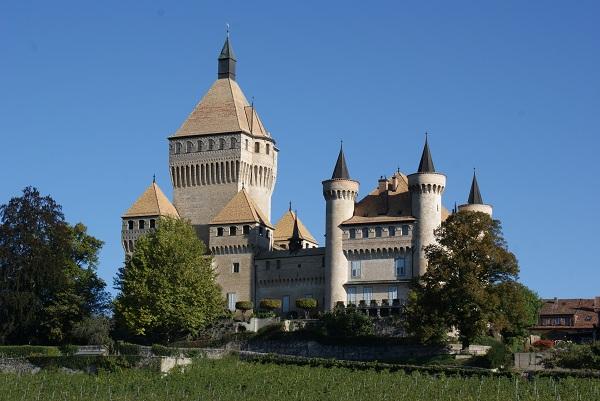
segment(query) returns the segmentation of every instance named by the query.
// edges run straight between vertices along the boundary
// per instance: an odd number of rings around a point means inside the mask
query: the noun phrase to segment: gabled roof
[[[250,133],[255,136],[269,137],[269,133],[265,129],[255,109],[248,102],[237,82],[230,78],[222,78],[216,80],[208,91],[180,127],[171,138],[199,135],[206,135],[233,132],[241,132]]]
[[[167,216],[179,218],[178,212],[159,187],[154,181],[134,203],[122,217],[124,218],[133,217],[156,216]]]
[[[274,241],[288,241],[293,235],[294,227],[294,223],[296,219],[296,215],[293,211],[289,210],[279,219],[275,226],[274,235]],[[318,242],[304,225],[300,219],[297,219],[298,225],[298,232],[301,239],[317,244]]]
[[[268,219],[257,206],[244,188],[238,192],[227,204],[212,220],[210,224],[214,225],[221,224],[256,223],[258,223],[272,228],[272,226]]]
[[[418,169],[418,173],[430,173],[435,172],[435,168],[432,159],[430,151],[428,144],[428,140],[426,136],[426,139]]]
[[[468,199],[468,204],[484,204],[480,191],[477,180],[475,172],[474,171],[473,176],[472,183]]]
[[[340,150],[332,176],[332,179],[350,179],[350,177],[345,158],[343,151],[343,148],[340,148]]]

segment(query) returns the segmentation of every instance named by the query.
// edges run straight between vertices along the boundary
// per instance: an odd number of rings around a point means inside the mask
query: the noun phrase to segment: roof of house
[[[269,220],[255,203],[245,189],[246,188],[242,188],[211,221],[210,224],[227,224],[250,223],[254,222],[273,228]]]
[[[154,181],[133,204],[122,217],[124,218],[133,217],[156,216],[167,216],[179,218],[179,214],[175,208],[165,195],[157,184]]]
[[[270,137],[254,107],[249,104],[240,87],[234,79],[228,78],[222,78],[216,80],[184,122],[171,138],[232,132],[245,132],[255,136]]]
[[[416,218],[412,214],[412,205],[411,196],[408,187],[408,180],[406,176],[399,172],[395,172],[388,181],[388,190],[381,192],[378,186],[355,205],[354,216],[341,224],[372,224],[414,220]],[[442,207],[442,222],[451,214],[446,208]],[[394,177],[397,183],[397,188],[393,188]]]
[[[274,241],[288,241],[293,235],[294,227],[294,223],[296,219],[296,214],[291,210],[287,210],[284,214],[275,225],[274,236]],[[309,230],[305,226],[299,218],[297,219],[298,225],[298,231],[300,238],[309,242],[316,244],[318,244],[317,240],[313,237]]]
[[[548,317],[566,315],[571,315],[575,316],[574,325],[566,327],[585,329],[597,327],[599,323],[599,319],[598,312],[600,312],[600,299],[545,299],[538,315]],[[559,330],[562,326],[536,326],[537,328],[548,327]]]

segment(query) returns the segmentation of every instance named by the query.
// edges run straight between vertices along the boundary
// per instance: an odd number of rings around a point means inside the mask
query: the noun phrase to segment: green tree
[[[543,302],[538,295],[523,284],[513,281],[499,283],[494,289],[493,293],[499,306],[496,315],[491,323],[494,331],[502,335],[506,342],[527,336],[529,328],[537,323],[538,318],[538,314]]]
[[[72,227],[65,221],[60,206],[49,196],[42,197],[37,189],[28,187],[23,190],[22,196],[11,199],[7,204],[0,206],[0,343],[58,343],[70,341],[69,334],[74,324],[88,317],[106,312],[109,305],[109,296],[105,290],[105,284],[96,274],[99,251],[103,243],[88,234],[85,226],[80,223]]]
[[[136,243],[135,251],[119,271],[114,285],[120,291],[115,301],[115,318],[119,327],[124,327],[130,335],[143,337],[152,342],[166,342],[188,335],[194,336],[223,313],[224,305],[220,288],[215,281],[216,275],[212,267],[212,258],[206,254],[205,245],[198,238],[192,226],[186,221],[162,217],[156,230],[141,237]]]
[[[310,311],[316,309],[317,307],[317,300],[313,298],[298,298],[296,301],[296,307],[303,310],[305,313],[305,318],[308,319]]]
[[[427,273],[412,282],[406,322],[407,330],[425,342],[433,342],[441,340],[450,329],[455,328],[459,331],[459,338],[463,346],[467,347],[474,338],[486,332],[489,324],[503,321],[504,327],[509,327],[515,320],[502,305],[500,290],[508,288],[514,288],[519,270],[516,258],[507,248],[506,243],[502,235],[500,222],[481,212],[463,212],[452,214],[435,232],[437,243],[426,247],[425,251],[428,262]]]

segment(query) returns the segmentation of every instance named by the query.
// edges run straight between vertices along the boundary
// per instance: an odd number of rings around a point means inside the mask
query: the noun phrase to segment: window
[[[203,144],[202,140],[198,140],[197,143],[197,151],[199,152],[203,151]]]
[[[127,241],[123,241],[123,246],[126,252],[128,253],[129,251],[128,245]]]
[[[352,228],[349,231],[349,238],[351,239],[355,239],[356,237],[356,229]]]
[[[245,150],[248,150],[249,144],[249,142],[247,138],[245,141]]]
[[[406,274],[406,261],[404,257],[399,257],[394,260],[395,272],[396,276],[401,277],[405,276]]]
[[[208,150],[214,150],[215,142],[213,139],[209,139],[209,143]]]
[[[266,144],[266,154],[270,154],[270,144]]]
[[[133,230],[134,228],[134,222],[133,220],[129,220],[128,223],[128,228],[129,230]]]
[[[225,148],[225,141],[226,143],[225,139],[221,138],[219,140],[219,149],[222,150]]]
[[[154,219],[150,219],[149,223],[149,227],[152,229],[156,228],[156,220]]]
[[[180,154],[182,149],[182,143],[178,142],[176,144],[176,148],[175,152],[176,154]]]
[[[372,299],[372,287],[363,287],[363,298],[368,305]]]
[[[223,227],[218,227],[217,230],[217,235],[218,237],[222,237],[224,235],[224,231]]]
[[[270,238],[270,230],[266,229],[265,232],[266,230],[266,237],[269,238]]]
[[[236,226],[233,226],[229,227],[229,235],[232,236],[236,236],[237,234],[237,228]]]
[[[240,264],[238,262],[234,262],[232,266],[232,273],[239,273],[240,271]]]
[[[237,301],[237,294],[235,293],[227,293],[227,300],[228,308],[230,311],[234,311],[236,310],[235,305]]]
[[[237,139],[235,138],[231,138],[231,149],[235,149],[237,144]]]
[[[353,304],[355,305],[357,301],[356,292],[356,288],[354,287],[349,287],[347,290],[347,304]]]
[[[143,220],[139,220],[138,223],[138,228],[140,229],[144,229],[145,227],[145,221]]]
[[[391,301],[395,300],[393,299],[398,299],[398,287],[396,286],[390,286],[388,289],[388,299]]]
[[[281,260],[276,260],[276,269],[280,269],[281,267]]]
[[[404,235],[408,235],[409,233],[409,226],[407,225],[403,225],[402,228],[402,233],[403,237]]]
[[[259,226],[259,235],[262,236],[263,234],[263,232],[264,230],[262,226]]]
[[[368,238],[369,236],[369,229],[367,228],[363,228],[362,231],[362,237],[364,238]]]
[[[380,227],[376,227],[375,230],[375,236],[377,237],[381,237],[382,235],[382,228]]]
[[[186,146],[186,153],[190,153],[193,152],[193,143],[191,141],[187,141]]]
[[[359,260],[354,260],[350,262],[351,268],[351,278],[360,278],[361,276],[361,261]]]
[[[248,225],[244,225],[243,228],[243,233],[244,235],[248,235],[250,232],[250,226]]]
[[[395,236],[396,232],[396,227],[392,226],[391,225],[388,229],[389,236],[391,237]]]
[[[260,153],[260,144],[259,142],[255,142],[255,153]]]
[[[271,263],[270,261],[266,261],[265,264],[265,268],[267,271],[270,270]]]
[[[290,297],[287,295],[286,295],[282,297],[282,312],[285,313],[289,312],[290,304]]]

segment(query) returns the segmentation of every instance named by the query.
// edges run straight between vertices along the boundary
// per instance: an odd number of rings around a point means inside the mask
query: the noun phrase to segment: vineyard
[[[165,376],[145,370],[126,369],[119,372],[101,372],[97,375],[58,371],[43,371],[34,375],[0,374],[0,400],[112,400],[149,400],[237,400],[283,401],[288,400],[346,400],[358,399],[406,401],[413,400],[425,401],[514,400],[578,400],[587,401],[600,400],[600,380],[567,378],[559,380],[544,378],[529,381],[520,378],[500,377],[460,377],[430,376],[417,373],[409,374],[398,372],[353,371],[343,368],[330,368],[248,363],[232,357],[221,360],[199,360],[184,372],[176,372]]]

